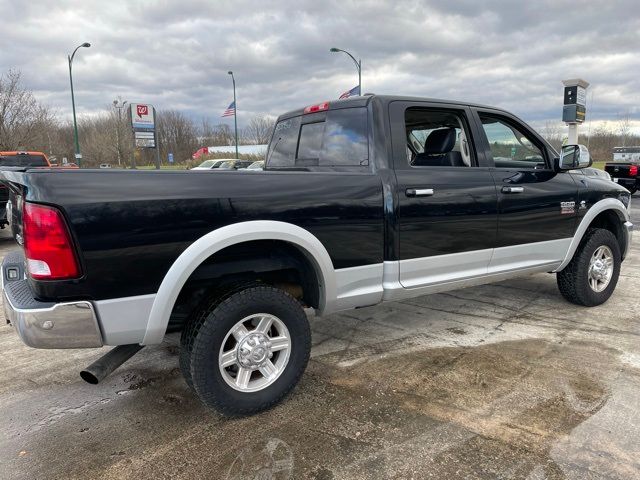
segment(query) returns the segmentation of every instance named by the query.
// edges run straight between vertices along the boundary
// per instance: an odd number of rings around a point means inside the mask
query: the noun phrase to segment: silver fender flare
[[[336,285],[333,265],[328,253],[320,241],[308,231],[290,223],[275,221],[249,221],[234,224],[219,228],[203,236],[193,243],[177,258],[168,271],[159,288],[152,306],[142,344],[147,345],[160,343],[164,337],[172,309],[182,288],[193,271],[204,261],[212,255],[225,248],[236,244],[258,240],[281,240],[294,244],[307,256],[316,270],[320,291],[320,313],[333,311],[336,298]]]
[[[573,237],[568,250],[562,263],[554,272],[560,271],[566,267],[573,257],[581,241],[589,226],[597,215],[607,210],[613,210],[622,215],[625,222],[629,222],[629,212],[620,200],[612,198],[606,198],[595,203],[586,213],[579,224]]]

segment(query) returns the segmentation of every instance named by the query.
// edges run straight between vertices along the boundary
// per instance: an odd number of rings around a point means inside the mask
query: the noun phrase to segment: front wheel
[[[247,415],[269,408],[282,399],[298,382],[307,364],[310,352],[311,334],[305,312],[299,302],[282,290],[268,286],[259,286],[245,289],[230,296],[210,310],[197,329],[192,331],[190,362],[191,381],[196,392],[203,403],[226,415]]]
[[[607,301],[615,289],[619,277],[621,262],[620,248],[616,238],[611,231],[603,229],[589,229],[585,235],[573,258],[566,268],[557,274],[557,283],[562,296],[572,303],[585,306],[597,306]]]

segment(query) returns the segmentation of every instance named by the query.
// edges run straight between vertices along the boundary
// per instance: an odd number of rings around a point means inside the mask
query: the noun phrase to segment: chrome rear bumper
[[[22,278],[18,279],[7,277],[7,263],[15,264],[15,256],[10,260],[6,257],[1,268],[4,311],[6,319],[13,325],[22,341],[28,346],[36,348],[49,348],[53,349],[101,347],[103,343],[96,315],[92,303],[87,301],[64,302],[66,303],[41,302],[35,299],[26,280]]]

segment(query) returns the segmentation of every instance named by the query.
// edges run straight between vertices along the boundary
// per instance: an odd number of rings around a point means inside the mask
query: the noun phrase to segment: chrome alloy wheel
[[[607,246],[600,246],[595,251],[590,260],[588,272],[588,279],[591,289],[596,292],[602,292],[608,286],[613,275],[614,267],[614,258],[611,249]]]
[[[276,316],[265,313],[256,313],[242,319],[233,326],[223,340],[219,355],[219,367],[223,378],[227,384],[236,390],[246,393],[260,391],[275,382],[281,375],[287,366],[291,351],[291,338],[288,330],[283,322]]]

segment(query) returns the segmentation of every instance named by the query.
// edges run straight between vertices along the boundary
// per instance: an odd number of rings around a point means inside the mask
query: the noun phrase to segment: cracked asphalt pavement
[[[312,360],[300,384],[284,402],[271,410],[249,418],[227,419],[203,408],[183,380],[178,369],[178,337],[172,334],[161,346],[145,348],[97,387],[83,383],[78,372],[107,350],[34,350],[22,345],[11,326],[0,325],[0,479],[76,478],[81,479],[159,478],[256,479],[500,478],[509,479],[640,479],[640,237],[637,233],[615,294],[606,305],[590,309],[573,306],[560,298],[553,275],[544,274],[311,319],[313,334]],[[6,230],[0,233],[0,257],[15,247]],[[640,224],[640,214],[633,214],[635,225]]]

